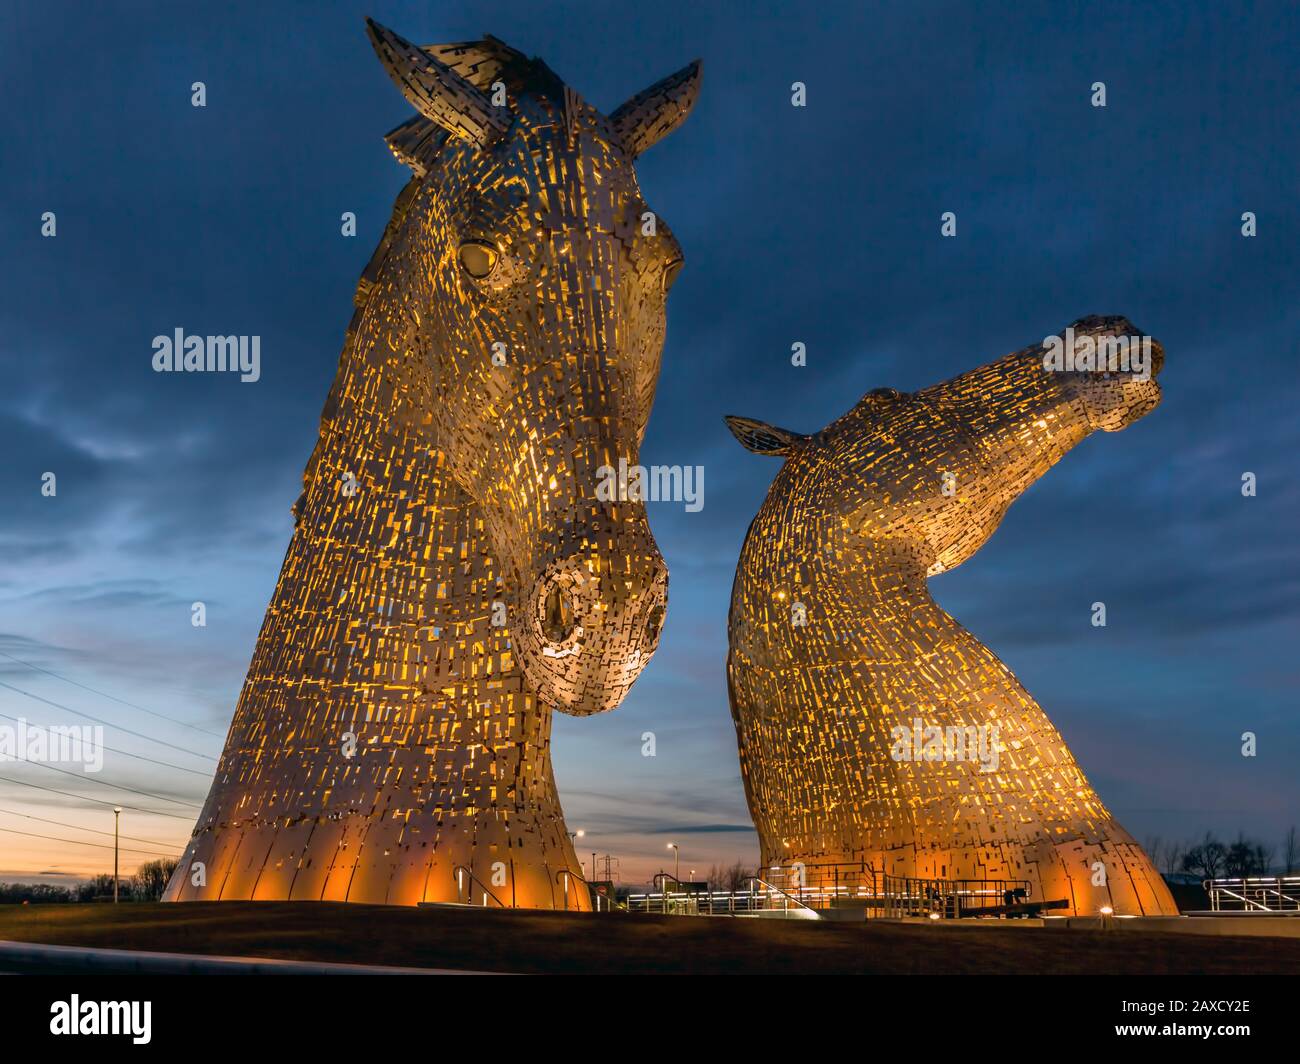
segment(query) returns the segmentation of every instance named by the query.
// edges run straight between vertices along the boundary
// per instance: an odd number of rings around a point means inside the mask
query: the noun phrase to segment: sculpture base
[[[1021,844],[996,843],[975,847],[933,847],[909,846],[841,853],[799,853],[793,846],[778,854],[766,851],[760,876],[776,887],[794,894],[800,888],[822,899],[883,896],[891,893],[925,896],[927,889],[940,896],[957,891],[991,906],[1001,902],[1004,891],[1023,888],[1026,902],[1066,901],[1066,907],[1052,910],[1054,916],[1094,916],[1107,907],[1116,915],[1149,916],[1175,916],[1180,913],[1164,880],[1135,842],[1109,840],[1089,843],[1077,838],[1068,841]]]
[[[196,833],[162,900],[166,901],[332,901],[411,906],[429,902],[463,903],[492,908],[520,908],[591,911],[590,897],[560,818],[540,818],[527,826],[515,812],[510,830],[491,816],[445,819],[417,825],[410,821],[362,816],[309,818],[288,825],[246,823],[225,825]]]

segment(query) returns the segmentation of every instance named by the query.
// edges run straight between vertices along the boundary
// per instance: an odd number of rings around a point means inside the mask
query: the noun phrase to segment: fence
[[[1209,895],[1212,910],[1218,912],[1291,912],[1300,911],[1300,875],[1209,879],[1204,881],[1204,886]]]
[[[840,908],[862,908],[866,917],[928,917],[952,919],[981,915],[1005,915],[1036,904],[1028,899],[1032,884],[1024,880],[957,880],[891,876],[876,871],[868,864],[774,867],[753,878],[746,889],[731,891],[694,890],[663,873],[655,877],[655,889],[628,897],[627,911],[673,915],[780,915],[796,918],[816,917],[820,912]]]

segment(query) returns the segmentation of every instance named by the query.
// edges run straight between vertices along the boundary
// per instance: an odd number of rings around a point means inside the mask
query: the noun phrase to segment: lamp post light
[[[119,874],[119,827],[121,807],[114,807],[115,820],[114,839],[114,887],[113,896],[114,904],[118,903],[118,898],[119,888],[118,884]]]
[[[674,878],[680,883],[680,850],[678,844],[669,842],[666,848],[673,850],[675,854],[675,871]]]
[[[571,872],[566,869],[564,873],[565,879],[565,909],[568,910],[568,894]],[[575,831],[566,832],[571,839],[571,845],[576,843],[576,839],[583,837],[586,831],[580,828]],[[578,870],[582,871],[581,863]]]

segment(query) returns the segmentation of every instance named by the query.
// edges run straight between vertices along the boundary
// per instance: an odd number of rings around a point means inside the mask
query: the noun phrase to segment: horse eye
[[[472,277],[478,279],[486,278],[494,269],[499,257],[497,251],[489,245],[479,242],[467,242],[460,246],[458,255],[461,267]]]
[[[683,259],[678,259],[669,264],[665,270],[663,281],[664,292],[667,292],[672,286],[681,270],[684,263]]]

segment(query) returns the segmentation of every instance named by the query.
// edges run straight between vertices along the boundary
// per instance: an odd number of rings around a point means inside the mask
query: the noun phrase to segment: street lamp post
[[[680,850],[678,844],[671,842],[667,844],[667,848],[672,849],[675,854],[675,872],[674,877],[680,884]]]
[[[119,875],[119,827],[121,807],[114,807],[115,820],[114,841],[114,886],[113,899],[115,904],[118,903],[118,895],[119,889],[118,885]]]

